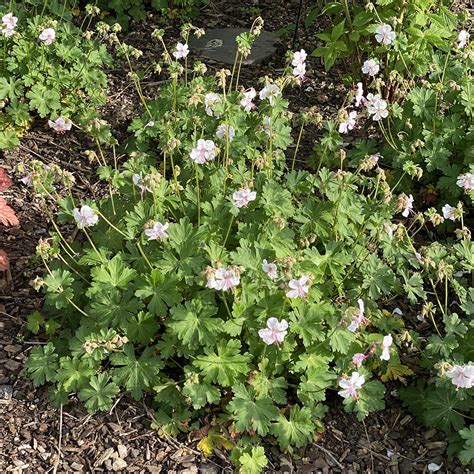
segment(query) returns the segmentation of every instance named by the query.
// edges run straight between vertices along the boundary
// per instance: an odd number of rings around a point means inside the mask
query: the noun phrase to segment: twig
[[[58,452],[58,457],[55,463],[53,470],[53,474],[56,474],[58,468],[62,457],[62,439],[63,417],[63,406],[61,403],[60,408],[60,412],[59,429],[58,444],[57,448]]]
[[[332,458],[332,459],[341,470],[344,470],[344,466],[339,462],[333,453],[319,444],[315,442],[313,442],[314,446],[315,446],[322,451]]]
[[[367,439],[368,447],[371,460],[372,470],[373,473],[375,473],[374,460],[372,451],[371,446],[369,435],[367,430],[366,425],[364,420],[362,420],[362,421]]]

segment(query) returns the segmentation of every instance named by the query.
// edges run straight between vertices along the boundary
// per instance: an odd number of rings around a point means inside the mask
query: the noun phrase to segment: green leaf
[[[232,339],[227,342],[220,343],[217,347],[217,351],[213,351],[209,348],[204,348],[205,355],[196,357],[192,364],[201,370],[206,382],[213,382],[217,381],[222,386],[227,387],[232,386],[237,380],[241,379],[247,375],[250,369],[249,364],[251,357],[249,354],[240,354],[241,348],[241,343],[237,340]]]
[[[185,396],[190,398],[193,408],[197,410],[208,404],[217,404],[219,401],[221,396],[219,388],[203,382],[199,380],[199,376],[196,374],[192,374],[186,381],[182,391]]]
[[[44,319],[42,315],[39,311],[34,311],[34,312],[27,316],[27,329],[33,333],[34,334],[38,334],[39,331],[42,324],[44,324]]]
[[[281,404],[285,404],[287,401],[285,390],[289,387],[284,377],[269,377],[263,372],[259,372],[251,379],[250,383],[254,388],[258,398],[269,397],[276,403]]]
[[[153,355],[153,348],[147,347],[137,360],[132,344],[126,344],[123,348],[123,353],[113,353],[110,357],[112,365],[116,367],[112,372],[112,377],[117,384],[125,386],[135,400],[141,400],[144,390],[151,389],[158,379],[159,370],[163,367],[163,363],[159,357]]]
[[[114,383],[109,381],[109,375],[105,372],[104,372],[96,376],[91,377],[87,386],[79,391],[78,395],[81,400],[85,402],[86,407],[90,413],[94,413],[100,410],[104,411],[108,410],[112,407],[115,396],[119,393],[119,387]]]
[[[155,318],[151,313],[141,311],[131,318],[126,326],[125,332],[130,341],[146,345],[155,339],[155,335],[159,328],[159,325]]]
[[[76,391],[85,386],[89,379],[94,375],[95,371],[90,362],[91,359],[83,360],[69,357],[62,357],[60,360],[60,364],[57,375],[57,381],[62,384],[63,389],[67,392]]]
[[[125,289],[136,276],[136,271],[126,266],[123,262],[121,255],[117,254],[114,258],[108,261],[107,263],[92,269],[91,274],[94,281],[98,283],[116,288]]]
[[[45,277],[44,282],[46,290],[46,302],[57,309],[62,309],[67,307],[70,305],[69,300],[73,299],[74,293],[71,287],[74,281],[69,271],[65,270],[52,270],[50,274]]]
[[[228,406],[228,410],[233,414],[235,422],[235,427],[237,431],[242,432],[246,431],[251,432],[255,431],[259,435],[264,436],[268,433],[272,422],[277,418],[279,413],[277,408],[273,404],[272,400],[268,397],[257,398],[255,391],[252,387],[246,388],[243,384],[239,383],[233,387],[234,396]]]
[[[364,420],[370,412],[381,410],[385,408],[384,395],[385,391],[385,387],[378,379],[365,383],[359,392],[359,396],[355,401],[350,397],[344,400],[345,408],[351,407],[350,411],[356,412],[357,419],[360,421]]]
[[[463,448],[458,455],[461,462],[466,465],[474,461],[474,425],[471,425],[469,428],[465,428],[459,431],[459,434],[464,441]]]
[[[240,474],[260,474],[268,463],[268,459],[265,455],[265,451],[263,447],[252,447],[250,454],[246,452],[241,455],[239,459],[240,466]]]
[[[282,413],[278,417],[277,422],[272,425],[271,432],[277,439],[280,445],[284,450],[288,450],[291,447],[301,447],[312,441],[315,429],[315,425],[312,420],[312,415],[309,408],[301,408],[297,405],[290,408],[290,415],[288,420]]]
[[[36,110],[41,117],[44,118],[48,115],[52,114],[60,109],[60,96],[56,89],[49,88],[41,84],[34,84],[30,91],[26,93],[26,97],[30,100],[29,105],[30,110]]]
[[[44,346],[35,347],[32,351],[25,364],[26,371],[31,378],[35,386],[43,385],[46,381],[51,382],[56,380],[58,365],[58,356],[55,352],[55,346],[51,343],[49,343]]]
[[[421,117],[428,121],[432,120],[436,105],[436,96],[434,91],[425,87],[415,87],[408,95],[409,100],[413,103],[413,111],[416,117]]]

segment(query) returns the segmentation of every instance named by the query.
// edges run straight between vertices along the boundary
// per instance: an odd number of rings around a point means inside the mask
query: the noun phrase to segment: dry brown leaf
[[[0,249],[0,271],[3,272],[8,271],[10,268],[9,260],[8,256],[4,250],[2,249]]]
[[[4,168],[0,168],[0,192],[1,192],[7,189],[11,186],[12,182],[12,181],[6,173],[6,172]]]
[[[14,210],[10,207],[4,199],[0,197],[0,221],[3,225],[8,226],[8,225],[12,226],[19,225],[19,221],[16,215]]]

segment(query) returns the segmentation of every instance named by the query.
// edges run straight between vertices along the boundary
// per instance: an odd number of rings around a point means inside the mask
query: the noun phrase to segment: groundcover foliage
[[[32,283],[45,294],[44,312],[31,315],[28,324],[32,331],[46,330],[51,342],[32,351],[25,368],[35,385],[50,383],[53,402],[64,404],[75,393],[91,412],[111,409],[119,392],[124,391],[137,401],[145,397],[154,408],[154,426],[166,436],[201,428],[199,448],[208,455],[216,448],[232,450],[232,459],[242,472],[261,472],[267,462],[261,441],[269,435],[288,452],[311,442],[323,426],[328,391],[336,390],[346,410],[362,420],[371,412],[384,408],[387,384],[408,381],[419,364],[408,364],[406,354],[418,358],[437,383],[421,384],[403,397],[430,424],[453,434],[454,448],[467,463],[472,449],[472,431],[465,425],[472,407],[473,290],[467,287],[474,264],[469,230],[464,226],[461,202],[452,212],[453,227],[461,223],[446,246],[437,242],[416,243],[415,234],[444,220],[434,209],[415,215],[411,198],[389,186],[378,155],[368,154],[354,167],[349,166],[344,149],[340,148],[332,163],[312,173],[295,169],[298,148],[287,153],[292,141],[286,89],[299,83],[305,69],[303,51],[289,56],[289,65],[281,78],[264,78],[259,92],[238,86],[240,66],[261,26],[257,20],[251,32],[238,38],[239,52],[233,73],[221,69],[214,78],[204,76],[205,65],[187,66],[187,45],[179,43],[169,54],[166,47],[162,65],[169,70],[170,80],[153,102],[144,100],[138,74],[131,75],[143,102],[145,114],[132,122],[127,162],[108,164],[105,154],[117,157],[113,138],[109,139],[111,150],[100,148],[107,137],[97,141],[100,150],[87,154],[99,162],[98,172],[108,196],[79,203],[71,194],[72,177],[58,169],[32,162],[29,179],[48,211],[52,199],[61,207],[57,222],[75,224],[80,231],[73,241],[61,234],[52,215],[57,232],[37,246],[47,272]],[[408,302],[429,329],[418,335],[416,319],[395,308],[397,302]],[[309,112],[303,120],[321,124],[321,116]],[[193,28],[187,25],[182,35],[186,41]],[[330,134],[336,128],[334,122],[326,122]],[[162,31],[152,36],[162,42]]]

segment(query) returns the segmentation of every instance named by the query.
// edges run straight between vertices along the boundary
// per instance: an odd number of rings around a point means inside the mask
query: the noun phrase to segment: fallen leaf
[[[11,186],[12,182],[12,181],[6,173],[5,169],[4,168],[0,168],[0,192],[5,190],[9,188]]]
[[[0,222],[4,225],[10,225],[12,226],[19,225],[19,221],[16,215],[15,216],[15,211],[10,207],[9,207],[7,203],[4,199],[0,197]]]
[[[10,268],[9,260],[8,256],[4,250],[0,249],[0,271],[3,272],[8,271]]]

